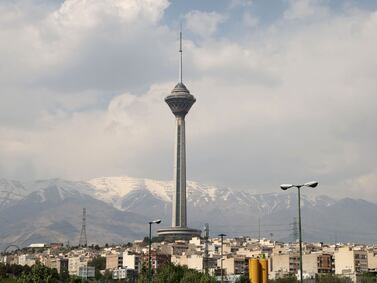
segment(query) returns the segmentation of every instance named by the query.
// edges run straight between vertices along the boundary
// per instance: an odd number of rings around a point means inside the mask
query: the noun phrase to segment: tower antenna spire
[[[179,73],[179,80],[181,84],[184,81],[182,80],[183,74],[183,56],[182,52],[183,54],[182,45],[182,22],[180,25],[180,46],[179,50],[180,56]]]

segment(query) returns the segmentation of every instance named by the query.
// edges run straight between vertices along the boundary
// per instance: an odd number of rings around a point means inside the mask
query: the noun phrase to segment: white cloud
[[[322,18],[327,15],[328,15],[329,11],[328,12],[328,7],[324,5],[322,0],[289,0],[289,8],[285,11],[284,16],[286,19],[295,20],[300,20],[317,17],[318,18]]]
[[[256,16],[251,14],[250,12],[246,11],[243,14],[243,22],[246,27],[253,28],[257,26],[259,21],[257,17]]]
[[[212,38],[199,46],[188,39],[185,40],[185,77],[187,85],[198,101],[187,116],[188,178],[197,180],[241,187],[249,187],[261,191],[274,191],[280,183],[318,179],[321,183],[320,193],[338,196],[357,194],[359,188],[363,196],[377,200],[374,190],[376,177],[375,120],[377,61],[374,55],[376,48],[377,13],[358,12],[345,15],[324,15],[324,20],[313,19],[312,24],[296,26],[293,30],[284,20],[276,23],[273,30],[260,32],[256,38],[229,39],[215,33],[218,24],[205,24],[208,31],[197,31],[200,35],[209,34]],[[0,117],[0,174],[6,177],[19,178],[43,178],[56,176],[76,179],[119,174],[166,179],[171,177],[174,135],[174,118],[162,99],[174,86],[176,75],[176,33],[171,31],[159,21],[167,4],[164,0],[152,11],[147,7],[121,9],[110,1],[106,7],[94,6],[81,13],[83,2],[93,5],[96,1],[65,1],[77,7],[47,9],[45,15],[31,18],[19,17],[19,26],[1,24],[0,60],[8,63],[2,69]],[[128,16],[123,15],[127,9],[131,9]],[[91,13],[92,17],[86,18],[85,13]]]
[[[243,7],[247,7],[251,6],[254,1],[255,0],[231,0],[230,3],[230,8],[239,7],[239,6]]]
[[[3,99],[0,109],[3,116],[2,122],[13,118],[13,113],[5,110],[12,108],[22,113],[16,119],[33,120],[38,113],[46,108],[50,109],[54,107],[65,108],[72,106],[70,110],[74,111],[83,107],[89,107],[108,99],[113,95],[126,90],[139,92],[141,87],[145,89],[157,77],[164,78],[174,67],[174,61],[167,56],[176,50],[173,46],[166,46],[165,42],[175,39],[175,35],[159,24],[159,19],[168,4],[166,0],[151,1],[93,1],[69,0],[56,7],[40,6],[36,16],[27,16],[34,5],[21,5],[24,1],[19,1],[19,5],[11,5],[4,2],[0,4],[1,19],[12,17],[12,22],[0,20],[0,48],[2,64],[0,71],[0,81]],[[66,103],[74,96],[77,103]]]
[[[191,11],[185,16],[187,28],[192,32],[202,37],[209,37],[213,35],[217,31],[218,27],[221,23],[225,22],[226,18],[225,16],[216,12],[208,12],[198,11],[194,10],[196,11]]]
[[[92,0],[65,0],[59,10],[51,15],[52,21],[56,24],[82,29],[93,28],[103,23],[104,20],[108,21],[109,17],[114,18],[124,24],[134,24],[139,21],[145,23],[149,22],[156,23],[161,17],[164,11],[168,6],[168,0],[162,0],[155,1],[149,0],[117,0],[119,1],[109,0],[98,1]]]

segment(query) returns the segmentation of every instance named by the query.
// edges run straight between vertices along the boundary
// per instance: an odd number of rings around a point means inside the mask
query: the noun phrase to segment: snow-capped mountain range
[[[81,182],[77,182],[58,179],[43,180],[27,183],[0,179],[0,247],[12,243],[23,245],[38,241],[52,242],[57,241],[66,241],[77,242],[80,233],[82,208],[86,206],[88,215],[87,225],[89,242],[97,243],[112,242],[122,242],[144,237],[146,220],[153,218],[162,218],[164,226],[169,226],[171,217],[171,202],[173,194],[173,182],[123,177],[103,177]],[[189,226],[200,229],[205,223],[209,223],[213,234],[223,232],[229,235],[246,235],[256,237],[260,232],[262,236],[272,237],[277,240],[293,241],[294,221],[297,211],[297,194],[287,192],[264,194],[254,194],[250,192],[217,187],[190,181],[187,183],[188,217]],[[374,242],[377,226],[377,221],[374,216],[377,212],[377,205],[363,200],[348,199],[336,200],[326,196],[310,197],[302,194],[302,211],[304,227],[304,238],[308,240],[325,241],[349,241]]]

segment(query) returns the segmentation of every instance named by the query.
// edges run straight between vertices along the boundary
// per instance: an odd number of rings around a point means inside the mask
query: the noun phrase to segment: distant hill
[[[169,182],[134,178],[124,176],[98,178],[83,182],[74,182],[58,179],[37,181],[28,184],[4,179],[0,180],[0,249],[11,243],[24,246],[34,242],[68,242],[77,245],[80,233],[82,208],[87,207],[87,230],[89,243],[122,243],[135,239],[142,239],[147,233],[147,223],[149,219],[161,218],[163,222],[162,226],[169,226],[171,217],[171,202],[173,191],[173,183]],[[247,236],[258,237],[259,231],[262,237],[271,237],[276,240],[294,241],[294,219],[297,213],[297,201],[295,193],[253,194],[249,192],[211,186],[188,181],[188,221],[190,226],[201,229],[205,223],[210,223],[210,231],[213,236],[221,232],[231,236]],[[330,242],[377,242],[377,204],[359,199],[347,199],[336,200],[326,196],[310,198],[303,194],[302,199],[303,234],[304,240]]]

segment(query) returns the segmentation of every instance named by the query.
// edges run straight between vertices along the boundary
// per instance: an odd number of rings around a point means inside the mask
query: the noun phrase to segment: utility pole
[[[221,283],[223,283],[223,239],[226,235],[222,233],[221,234],[217,235],[221,237],[221,256],[220,260],[221,266]]]
[[[205,231],[204,239],[205,243],[204,252],[204,268],[205,274],[208,274],[208,248],[209,230],[209,225],[210,224],[206,223],[204,233]]]
[[[149,222],[149,239],[148,264],[148,283],[151,283],[152,281],[152,261],[151,254],[152,236],[152,224],[160,224],[162,220],[158,219]]]
[[[152,242],[151,235],[152,237],[151,228],[153,222],[149,222],[149,241],[148,245],[149,243],[148,256],[148,282],[151,283],[152,277],[151,254],[151,246]]]

